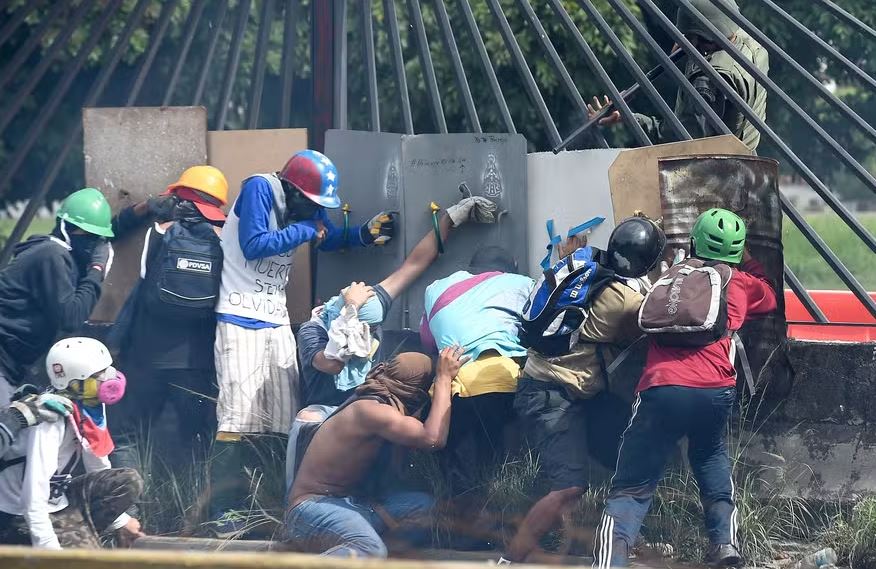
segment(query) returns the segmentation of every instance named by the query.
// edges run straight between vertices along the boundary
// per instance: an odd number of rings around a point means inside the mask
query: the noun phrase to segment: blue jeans
[[[663,386],[649,389],[640,393],[633,405],[633,416],[622,438],[617,467],[597,534],[594,568],[623,567],[628,566],[628,551],[634,544],[659,482],[663,476],[665,464],[681,438],[688,437],[688,459],[699,487],[708,537],[712,544],[736,544],[737,514],[733,497],[732,471],[726,441],[726,433],[729,417],[736,398],[736,388],[703,389],[677,386]]]
[[[367,557],[386,558],[388,554],[387,548],[381,536],[391,530],[403,532],[408,540],[421,542],[430,535],[431,524],[429,518],[435,502],[431,496],[418,492],[396,492],[371,503],[357,498],[325,496],[306,500],[288,512],[286,517],[285,540],[304,552],[347,557]]]

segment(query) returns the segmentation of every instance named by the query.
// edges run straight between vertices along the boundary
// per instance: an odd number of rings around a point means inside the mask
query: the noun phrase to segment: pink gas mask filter
[[[100,402],[107,405],[112,405],[117,403],[121,400],[125,393],[126,385],[126,378],[123,373],[110,366],[98,378],[97,397]]]

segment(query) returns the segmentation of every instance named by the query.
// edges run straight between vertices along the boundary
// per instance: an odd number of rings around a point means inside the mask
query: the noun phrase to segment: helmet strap
[[[59,229],[65,242],[68,246],[72,246],[71,240],[69,235],[66,229],[66,224],[65,220],[61,219],[59,225]]]

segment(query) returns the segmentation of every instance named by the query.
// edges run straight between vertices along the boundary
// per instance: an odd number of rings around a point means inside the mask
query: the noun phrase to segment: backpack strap
[[[646,338],[646,335],[642,334],[628,346],[613,360],[611,364],[605,367],[605,372],[606,378],[610,377],[624,362],[629,357],[633,350],[640,342]]]
[[[733,332],[731,338],[736,347],[738,356],[750,395],[754,396],[756,390],[754,382],[754,378],[747,355],[746,350],[740,336],[735,332]]]
[[[546,271],[552,267],[551,261],[554,249],[562,240],[559,235],[555,233],[555,227],[553,218],[546,221],[546,225],[549,241],[546,247],[547,252],[540,264],[543,270]],[[597,216],[569,229],[567,233],[567,238],[571,237],[599,225],[605,221],[605,217]]]
[[[8,468],[27,462],[26,461],[26,456],[21,456],[8,460],[0,459],[0,473]]]

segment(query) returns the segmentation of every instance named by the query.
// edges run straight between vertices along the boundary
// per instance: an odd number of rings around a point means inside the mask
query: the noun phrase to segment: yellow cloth
[[[512,393],[516,392],[520,370],[520,366],[514,359],[500,355],[492,350],[481,354],[477,360],[467,363],[461,367],[457,376],[453,381],[451,387],[451,394],[463,397],[482,395],[488,393]]]

